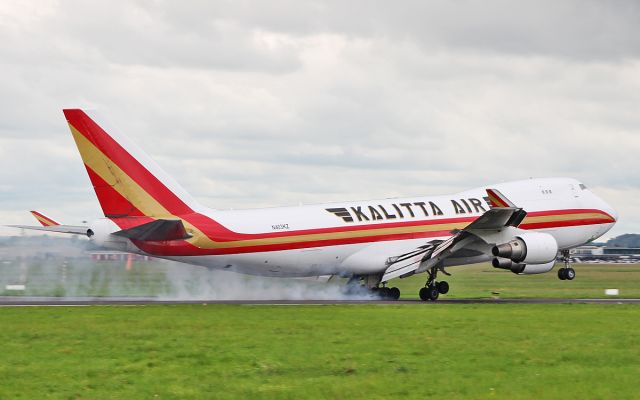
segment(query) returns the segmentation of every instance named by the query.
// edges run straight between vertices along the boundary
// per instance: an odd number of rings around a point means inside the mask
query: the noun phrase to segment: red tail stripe
[[[135,216],[143,216],[144,214],[134,206],[124,197],[89,167],[85,165],[87,171],[101,206],[106,217],[110,218],[124,215]]]
[[[71,125],[106,155],[113,162],[129,176],[150,195],[172,214],[185,214],[194,212],[190,208],[153,175],[138,161],[131,155],[106,132],[87,115],[81,110],[64,110],[64,114]]]

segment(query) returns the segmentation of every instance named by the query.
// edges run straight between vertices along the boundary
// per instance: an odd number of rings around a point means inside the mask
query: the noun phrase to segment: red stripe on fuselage
[[[302,241],[293,243],[271,244],[248,246],[241,245],[232,248],[200,249],[185,241],[163,242],[133,242],[141,249],[151,254],[166,256],[188,256],[234,254],[297,249],[372,242],[450,236],[451,232],[447,230],[436,230],[438,231],[417,232],[394,234],[381,234],[377,235],[374,231],[370,236],[362,237],[318,240],[314,241]],[[234,240],[239,240],[269,238],[287,236],[299,236],[313,234],[346,232],[353,231],[383,229],[406,226],[427,226],[437,224],[462,223],[469,223],[478,217],[470,217],[452,218],[365,225],[326,228],[283,232],[252,234],[227,233],[223,236],[218,236],[213,232],[207,232],[209,236],[214,236],[218,242],[226,242]],[[596,213],[601,214],[603,218],[594,218],[550,221],[546,222],[522,224],[519,228],[526,229],[536,229],[591,225],[613,223],[613,218],[603,211],[591,209],[587,210],[571,209],[573,210],[558,210],[534,212],[527,214],[531,216],[546,216],[574,214]]]
[[[247,246],[230,248],[204,249],[198,248],[185,241],[175,242],[144,242],[132,240],[134,244],[144,251],[154,255],[163,256],[194,256],[213,255],[236,254],[259,252],[265,252],[309,248],[364,243],[370,243],[382,241],[403,240],[422,238],[450,236],[451,232],[448,230],[436,231],[383,235],[375,235],[364,237],[319,240],[311,241],[305,241],[290,243]]]

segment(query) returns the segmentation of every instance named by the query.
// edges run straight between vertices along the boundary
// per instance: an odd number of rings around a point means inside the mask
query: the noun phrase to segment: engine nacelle
[[[530,264],[545,264],[555,260],[558,252],[558,245],[554,237],[550,234],[534,232],[527,232],[517,236],[514,239],[506,243],[494,246],[491,251],[494,256],[509,259],[515,263]]]
[[[495,268],[510,270],[512,272],[516,274],[521,274],[525,269],[527,265],[516,263],[509,259],[505,258],[494,258],[491,265]]]
[[[112,233],[121,230],[114,222],[106,218],[93,221],[90,226],[91,235],[87,234],[92,242],[98,246],[112,250],[123,251],[127,251],[127,244],[128,240],[124,238],[112,235]]]
[[[555,264],[555,260],[548,263],[538,264],[524,264],[516,263],[511,260],[504,258],[495,258],[492,262],[493,267],[501,269],[511,270],[510,271],[516,274],[522,274],[526,275],[531,274],[538,274],[545,273],[549,271],[553,268]]]
[[[539,274],[548,272],[553,268],[555,264],[555,260],[548,263],[542,264],[527,264],[522,272],[522,274],[528,275],[529,274]]]

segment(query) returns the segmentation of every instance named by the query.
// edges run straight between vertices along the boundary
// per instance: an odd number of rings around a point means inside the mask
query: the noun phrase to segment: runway
[[[138,298],[116,297],[89,298],[85,297],[69,298],[0,296],[0,307],[39,306],[138,306],[161,305],[255,305],[378,305],[405,305],[426,306],[440,304],[444,305],[467,304],[604,304],[612,305],[619,304],[640,304],[640,299],[601,298],[597,299],[569,299],[537,298],[515,299],[492,299],[488,298],[476,299],[440,299],[435,302],[425,302],[418,300],[400,300],[396,301],[382,300],[239,300],[179,299]]]

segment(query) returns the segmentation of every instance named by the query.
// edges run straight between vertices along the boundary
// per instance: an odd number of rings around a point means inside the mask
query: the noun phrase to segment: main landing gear
[[[569,250],[562,250],[562,258],[564,263],[564,267],[558,270],[558,278],[561,280],[572,280],[575,278],[576,274],[574,269],[570,267],[570,263]]]
[[[400,290],[396,287],[391,287],[391,288],[384,286],[381,287],[373,288],[374,293],[378,293],[379,296],[383,299],[398,300],[400,297]]]
[[[396,287],[386,287],[387,282],[381,282],[382,273],[379,275],[354,275],[350,277],[346,285],[346,294],[357,294],[361,295],[368,294],[381,298],[383,300],[398,300],[400,297],[400,290]]]
[[[432,268],[429,272],[429,276],[426,283],[424,287],[420,289],[419,294],[420,299],[424,301],[436,301],[439,297],[440,294],[446,294],[449,290],[449,286],[448,282],[444,281],[436,282],[437,274],[437,268]]]

